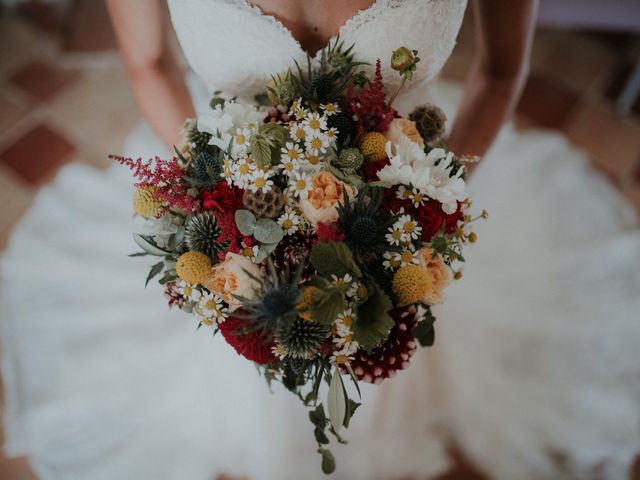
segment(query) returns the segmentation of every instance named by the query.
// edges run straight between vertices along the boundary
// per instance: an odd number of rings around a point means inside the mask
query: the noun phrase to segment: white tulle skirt
[[[348,434],[350,445],[334,447],[339,467],[334,479],[382,479],[433,474],[447,467],[442,445],[453,436],[478,464],[499,479],[562,478],[570,472],[583,479],[599,468],[605,478],[622,479],[635,453],[640,449],[640,233],[633,210],[560,135],[541,132],[518,134],[508,125],[470,183],[476,206],[489,209],[490,219],[478,227],[479,242],[471,248],[463,280],[450,287],[447,303],[437,311],[437,348],[415,354],[411,367],[383,385],[364,388],[364,406],[356,413]],[[27,454],[42,479],[208,479],[221,472],[251,475],[252,479],[322,479],[310,422],[297,399],[276,386],[271,394],[253,366],[207,329],[196,330],[193,317],[166,308],[159,285],[143,286],[148,260],[126,257],[137,249],[130,238],[137,221],[131,217],[131,176],[121,165],[100,171],[81,165],[63,167],[55,182],[39,192],[33,206],[16,228],[1,263],[2,307],[0,320],[6,403],[6,450],[11,454]],[[163,148],[144,126],[129,139],[129,153],[152,157]],[[437,102],[451,112],[456,102],[458,86],[437,85]]]

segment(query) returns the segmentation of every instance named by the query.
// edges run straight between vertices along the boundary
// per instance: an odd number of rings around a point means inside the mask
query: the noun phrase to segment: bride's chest
[[[279,10],[276,17],[247,0],[168,0],[174,27],[190,66],[211,88],[217,88],[242,97],[249,97],[262,90],[271,75],[291,67],[294,61],[305,61],[305,49]],[[374,65],[377,58],[383,59],[383,75],[390,89],[398,81],[397,74],[388,67],[387,60],[394,49],[402,45],[419,50],[421,64],[413,84],[417,85],[431,78],[437,73],[452,50],[467,0],[362,0],[364,8],[354,12],[353,6],[339,14],[332,12],[333,16],[326,29],[333,27],[347,45],[353,43],[360,59]],[[326,30],[318,33],[315,42],[321,48],[328,40],[327,35],[334,36]],[[274,2],[282,0],[257,1],[266,8]],[[312,21],[308,12],[304,22]]]

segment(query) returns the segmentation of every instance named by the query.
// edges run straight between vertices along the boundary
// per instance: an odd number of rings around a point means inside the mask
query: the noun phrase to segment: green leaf
[[[362,404],[351,399],[347,399],[347,412],[345,416],[344,425],[345,428],[348,428],[349,426],[350,421],[358,407]]]
[[[171,252],[165,250],[157,246],[157,244],[153,241],[151,237],[135,234],[133,236],[135,243],[147,253],[151,255],[160,256],[168,256]]]
[[[325,444],[323,445],[329,444],[329,440],[325,433],[323,429],[316,427],[314,430],[314,435],[316,439],[316,441],[320,444]]]
[[[313,248],[310,255],[310,260],[314,268],[321,274],[327,277],[334,275],[341,277],[348,273],[355,278],[361,278],[362,274],[358,266],[355,262],[351,251],[344,242],[332,241],[327,242],[319,242]]]
[[[316,426],[321,427],[319,428],[324,428],[326,424],[326,418],[323,406],[321,402],[315,409],[310,411],[309,414],[310,421]]]
[[[358,307],[358,312],[357,319],[353,327],[354,338],[365,350],[370,351],[376,347],[379,343],[387,338],[390,331],[394,325],[394,321],[388,312],[393,307],[393,303],[380,287],[374,282],[370,282],[365,285],[369,292],[369,298]]]
[[[250,147],[251,155],[254,160],[258,166],[262,167],[269,164],[271,159],[271,147],[269,143],[261,136],[257,135],[252,142]]]
[[[322,460],[321,467],[324,474],[330,474],[334,472],[336,466],[335,459],[333,455],[330,450],[321,448],[317,451],[322,455]]]
[[[359,396],[359,398],[362,398],[360,388],[358,383],[357,378],[350,364],[346,362],[345,366],[355,386]]]
[[[258,254],[257,254],[255,259],[256,263],[262,263],[273,251],[276,247],[278,243],[273,243],[271,244],[263,244],[259,246]]]
[[[257,221],[253,230],[253,234],[256,239],[262,243],[271,244],[276,244],[284,237],[284,232],[281,226],[277,224],[274,220],[266,218],[262,218]]]
[[[416,325],[412,330],[412,333],[416,339],[417,339],[421,346],[425,347],[429,347],[433,345],[435,340],[435,330],[433,326],[433,323],[426,320],[423,320]]]
[[[146,279],[145,283],[145,287],[148,285],[149,281],[160,273],[164,267],[164,260],[153,265]]]
[[[257,222],[254,214],[248,210],[240,209],[235,212],[235,218],[236,224],[240,232],[244,235],[249,236],[253,235],[254,230]]]
[[[310,308],[312,317],[316,321],[324,325],[330,325],[334,322],[338,315],[346,309],[346,301],[343,294],[339,290],[333,289],[328,290],[324,290],[312,304]]]
[[[332,426],[336,433],[338,433],[343,424],[346,411],[346,407],[345,392],[339,369],[340,368],[335,367],[329,387],[327,399],[327,404],[329,419]]]
[[[137,253],[129,254],[128,257],[139,257],[148,255],[148,253],[146,252],[135,252]]]

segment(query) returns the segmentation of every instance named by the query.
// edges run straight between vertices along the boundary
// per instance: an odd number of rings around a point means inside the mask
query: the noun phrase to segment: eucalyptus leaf
[[[284,232],[282,228],[278,223],[271,219],[266,218],[262,218],[257,221],[253,231],[253,236],[262,243],[271,244],[278,243],[284,236]]]
[[[258,254],[256,255],[255,259],[256,263],[262,263],[273,251],[276,247],[278,243],[273,243],[271,244],[263,244],[259,246]]]
[[[327,395],[327,404],[329,419],[332,426],[336,433],[338,433],[342,426],[344,421],[346,410],[346,405],[344,385],[342,381],[339,369],[337,366],[334,370]]]
[[[253,235],[254,230],[256,226],[257,221],[255,215],[249,210],[240,209],[235,212],[235,218],[236,224],[240,232],[244,235],[249,236]]]
[[[153,265],[146,279],[145,283],[145,287],[148,285],[149,281],[160,273],[164,267],[164,261],[161,261]]]
[[[163,249],[158,246],[152,241],[151,237],[145,236],[138,234],[134,234],[133,237],[135,243],[147,253],[151,255],[160,256],[166,256],[170,254],[170,252]]]

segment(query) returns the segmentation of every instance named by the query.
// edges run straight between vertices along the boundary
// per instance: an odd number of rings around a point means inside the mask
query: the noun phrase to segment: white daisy
[[[309,135],[304,127],[301,123],[293,122],[289,125],[289,132],[292,139],[297,142],[304,142]]]
[[[226,307],[224,306],[222,298],[212,293],[207,293],[203,295],[198,304],[199,310],[203,317],[210,318],[217,320],[222,317],[226,317]]]
[[[294,233],[299,230],[300,219],[294,212],[290,210],[281,215],[276,222],[283,228],[285,235],[290,235]]]
[[[287,354],[286,350],[281,346],[281,345],[277,344],[273,346],[272,345],[271,350],[272,354],[280,360],[283,360]]]
[[[253,174],[257,167],[253,162],[251,157],[246,157],[241,159],[237,162],[232,164],[231,167],[233,174],[233,180],[240,188],[245,188],[248,183],[253,179]]]
[[[296,197],[300,197],[307,192],[312,188],[312,184],[309,175],[303,172],[295,172],[290,179],[290,185],[291,191]]]
[[[302,159],[304,155],[301,147],[296,144],[292,142],[287,142],[284,147],[281,148],[281,161],[289,160],[294,161],[298,160],[298,161]]]
[[[395,229],[401,230],[403,234],[402,239],[404,241],[408,241],[415,240],[419,238],[422,230],[422,228],[410,215],[404,214],[399,218],[393,226],[394,230]]]
[[[401,261],[398,256],[397,252],[392,252],[388,251],[383,254],[383,264],[384,268],[389,269],[398,269],[401,265]]]
[[[399,246],[403,239],[403,233],[405,233],[394,224],[394,226],[388,228],[389,233],[385,234],[385,238],[390,245],[395,246]]]
[[[246,154],[250,145],[250,140],[252,132],[247,128],[238,128],[232,140],[231,155],[236,158],[244,157]]]
[[[274,184],[274,182],[269,178],[273,175],[272,171],[268,170],[256,169],[253,173],[250,181],[248,187],[251,191],[255,193],[259,190],[266,192],[270,191]]]
[[[355,358],[351,355],[356,352],[347,351],[343,350],[338,350],[333,352],[331,358],[331,363],[339,365],[348,363]]]
[[[331,275],[331,278],[334,284],[339,287],[347,287],[352,281],[353,280],[350,274],[347,273],[341,277],[337,277],[336,275]]]
[[[320,104],[320,107],[326,116],[331,116],[340,112],[341,111],[339,107],[336,103],[328,103],[326,104]]]
[[[318,135],[327,129],[327,122],[326,117],[314,112],[307,115],[306,118],[301,122],[307,132],[312,135]]]
[[[305,147],[308,154],[314,155],[318,155],[320,153],[326,153],[326,152],[330,145],[329,139],[326,135],[321,133],[318,133],[308,137],[305,143]]]
[[[289,115],[293,115],[300,120],[304,119],[308,115],[308,110],[303,107],[302,98],[299,98],[293,102],[289,111]]]

